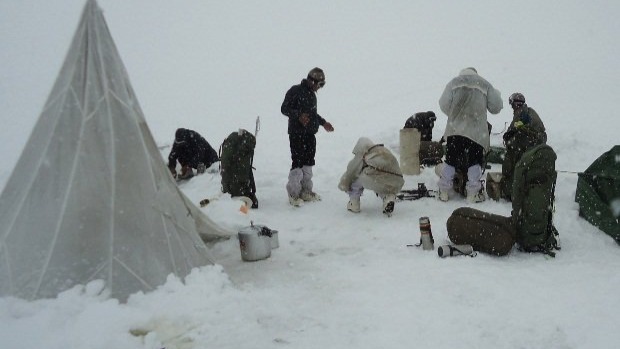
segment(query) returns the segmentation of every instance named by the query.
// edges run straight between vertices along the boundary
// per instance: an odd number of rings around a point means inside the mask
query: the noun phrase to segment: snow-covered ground
[[[218,174],[200,175],[180,187],[191,200],[220,197],[202,210],[224,227],[236,231],[253,221],[278,230],[280,246],[267,261],[242,262],[236,238],[212,247],[218,264],[195,270],[184,282],[172,277],[155,292],[133,295],[125,305],[101,295],[101,281],[67,290],[55,299],[29,302],[0,297],[0,346],[4,348],[463,348],[615,348],[620,338],[616,325],[620,320],[618,244],[578,216],[574,198],[577,173],[618,142],[617,98],[620,3],[613,1],[485,1],[470,2],[402,1],[279,1],[259,2],[229,1],[99,0],[154,137],[161,146],[171,143],[176,127],[194,128],[216,148],[227,135],[240,127],[253,131],[255,119],[261,117],[254,165],[260,209],[244,214],[238,211],[239,203],[219,194]],[[440,138],[446,120],[436,104],[446,83],[463,68],[473,66],[502,92],[504,111],[488,118],[498,133],[512,117],[506,98],[513,92],[521,91],[546,124],[550,144],[558,153],[555,224],[561,235],[562,249],[555,259],[513,251],[501,258],[480,254],[476,257],[439,258],[435,252],[406,246],[419,240],[418,217],[429,215],[437,245],[448,243],[445,222],[454,209],[468,204],[460,198],[444,203],[431,199],[398,203],[392,218],[381,215],[381,201],[368,191],[362,198],[362,214],[346,212],[347,196],[336,188],[357,137],[366,136],[398,153],[398,132],[410,114],[431,109],[439,115],[433,138]],[[0,1],[0,95],[1,141],[0,188],[7,182],[57,75],[84,5],[84,0],[42,1]],[[285,92],[316,65],[326,70],[327,86],[318,92],[319,112],[336,127],[334,133],[319,132],[315,188],[324,200],[298,208],[289,207],[284,188],[290,163],[285,117],[278,111]],[[406,176],[406,187],[413,188],[420,182],[435,190],[437,176],[427,168],[418,176]],[[488,212],[510,215],[510,203],[489,201],[474,206]],[[501,145],[500,134],[492,136],[492,145]]]

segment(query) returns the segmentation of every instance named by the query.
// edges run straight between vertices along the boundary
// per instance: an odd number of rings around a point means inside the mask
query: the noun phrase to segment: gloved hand
[[[193,171],[191,167],[187,165],[186,165],[182,167],[180,176],[178,176],[178,179],[188,179],[194,176]]]
[[[338,187],[341,191],[348,192],[350,190],[350,186],[343,183],[339,183]]]
[[[323,124],[324,129],[328,132],[333,132],[334,130],[334,129],[331,123],[327,122],[325,122],[324,126]]]
[[[514,124],[515,128],[520,128],[524,126],[524,122],[520,120],[518,122],[517,120]]]

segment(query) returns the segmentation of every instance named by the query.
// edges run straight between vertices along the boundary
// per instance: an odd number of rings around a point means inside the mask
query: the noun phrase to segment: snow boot
[[[301,198],[292,196],[289,196],[289,204],[295,207],[299,207],[303,206],[304,202]]]
[[[181,174],[177,177],[177,180],[186,180],[192,178],[194,175],[193,170],[191,167],[187,166],[183,166],[181,170]]]
[[[314,192],[310,191],[302,191],[301,195],[300,196],[303,201],[308,202],[321,201],[321,199],[320,195]]]
[[[473,203],[477,203],[485,201],[486,199],[485,195],[482,189],[479,190],[471,194],[468,193],[467,198],[468,202]]]
[[[199,174],[203,174],[206,170],[206,165],[204,163],[200,162],[199,164],[198,162],[197,169],[197,173]]]
[[[360,204],[360,199],[358,198],[356,199],[350,199],[347,205],[347,210],[350,211],[354,213],[358,213],[361,211]]]
[[[449,192],[450,191],[446,190],[439,189],[439,193],[438,197],[440,201],[445,202],[449,201]]]
[[[395,195],[386,195],[383,199],[383,213],[390,218],[394,210],[395,200]]]

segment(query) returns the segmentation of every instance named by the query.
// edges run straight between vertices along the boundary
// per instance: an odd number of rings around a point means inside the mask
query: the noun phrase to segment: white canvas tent
[[[226,236],[231,234],[220,229],[187,199],[176,186],[151,135],[101,11],[95,0],[88,0],[72,43],[56,82],[30,138],[0,198],[0,296],[13,296],[29,299],[52,297],[77,284],[84,284],[92,280],[103,279],[112,296],[124,301],[132,292],[149,290],[163,283],[170,272],[182,278],[194,267],[213,263],[200,236]]]

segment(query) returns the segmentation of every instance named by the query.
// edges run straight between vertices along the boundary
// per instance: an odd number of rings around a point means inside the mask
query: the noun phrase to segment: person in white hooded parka
[[[349,201],[347,205],[347,209],[352,212],[356,213],[360,212],[360,198],[364,190],[367,189],[374,191],[383,201],[383,213],[389,217],[393,213],[396,195],[402,188],[404,184],[403,176],[397,158],[382,144],[374,144],[369,138],[361,137],[358,140],[353,150],[354,158],[348,163],[346,171],[341,178],[338,188],[349,195]]]
[[[447,124],[444,135],[447,145],[445,160],[438,183],[440,200],[448,202],[449,192],[453,186],[453,180],[457,169],[467,172],[467,179],[466,188],[468,202],[480,202],[485,200],[481,182],[484,154],[490,149],[490,142],[487,121],[487,110],[493,114],[498,114],[503,106],[500,92],[477,73],[476,69],[470,67],[462,70],[459,75],[451,80],[446,86],[442,95],[439,100],[440,109],[448,116]]]

